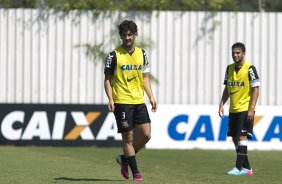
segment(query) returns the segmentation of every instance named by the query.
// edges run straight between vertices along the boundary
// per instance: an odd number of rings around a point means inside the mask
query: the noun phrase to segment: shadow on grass
[[[100,179],[96,178],[72,178],[64,177],[60,177],[58,178],[54,178],[54,180],[58,180],[73,181],[125,181],[123,180],[118,180],[104,179],[98,178]]]

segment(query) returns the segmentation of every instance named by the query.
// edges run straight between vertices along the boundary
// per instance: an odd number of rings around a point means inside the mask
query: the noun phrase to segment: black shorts
[[[247,119],[248,111],[242,111],[244,112],[234,113],[229,113],[229,117],[228,128],[227,136],[235,137],[242,136],[247,136],[248,140],[252,138],[253,126],[253,120],[251,121]]]
[[[134,127],[136,124],[140,124],[149,123],[151,122],[147,108],[145,104],[115,104],[115,109],[114,113],[118,129],[118,133],[122,133],[131,131]]]

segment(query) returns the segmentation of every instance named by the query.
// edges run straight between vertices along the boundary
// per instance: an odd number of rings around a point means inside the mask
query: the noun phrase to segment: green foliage
[[[37,8],[52,9],[59,10],[67,12],[75,9],[80,10],[112,11],[144,11],[163,10],[186,11],[211,11],[220,11],[223,7],[227,7],[232,9],[236,8],[234,1],[230,0],[177,0],[173,1],[169,0],[116,0],[0,0],[0,5],[5,8],[17,8],[21,7],[28,8]]]
[[[265,4],[263,4],[265,11],[275,11],[273,10],[281,12],[282,10],[282,1],[280,0],[269,0],[265,1]]]
[[[7,8],[36,8],[37,2],[39,0],[0,0],[0,7]]]
[[[159,10],[182,11],[260,11],[262,7],[266,11],[282,11],[282,0],[248,0],[250,1],[242,0],[172,0],[106,0],[0,0],[0,7],[7,8],[34,8],[53,9],[61,11],[68,12],[72,10],[82,10],[105,11],[148,11]]]
[[[105,50],[104,48],[104,44],[102,43],[94,45],[92,45],[89,43],[85,44],[76,46],[78,47],[80,46],[86,49],[86,52],[85,53],[88,58],[96,63],[98,62],[96,61],[100,61],[104,59],[107,53],[103,50]]]

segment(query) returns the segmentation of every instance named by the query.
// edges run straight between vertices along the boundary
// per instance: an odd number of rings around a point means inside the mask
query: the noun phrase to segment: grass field
[[[115,184],[118,183],[133,183],[132,179],[127,180],[123,180],[119,172],[119,168],[114,159],[116,155],[120,153],[120,148],[106,148],[86,147],[82,148],[68,147],[26,147],[0,146],[0,184],[49,184],[54,183],[71,184],[80,183],[78,184],[103,183]],[[207,151],[201,150],[142,150],[138,155],[139,168],[144,178],[144,183],[152,184],[154,183],[159,184],[163,183],[174,184],[208,184],[231,183],[256,183],[269,184],[282,183],[282,160],[281,156],[282,152],[274,151],[249,151],[250,161],[254,170],[254,176],[229,176],[224,173],[233,167],[235,156],[234,151],[219,151],[211,150]]]

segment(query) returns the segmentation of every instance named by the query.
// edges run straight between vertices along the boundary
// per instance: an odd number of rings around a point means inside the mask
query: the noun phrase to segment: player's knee
[[[132,138],[130,137],[125,138],[127,139],[123,139],[124,144],[132,145],[133,143],[133,136]]]
[[[240,136],[239,139],[239,141],[243,141],[247,140],[247,136]]]
[[[133,136],[134,138],[133,133],[134,132],[130,132],[122,134],[123,142],[126,144],[132,144],[134,139]]]
[[[237,145],[239,140],[239,137],[232,137],[232,140],[235,145]]]
[[[145,134],[144,137],[143,137],[146,142],[148,142],[151,138],[151,134],[149,133],[147,134]]]

